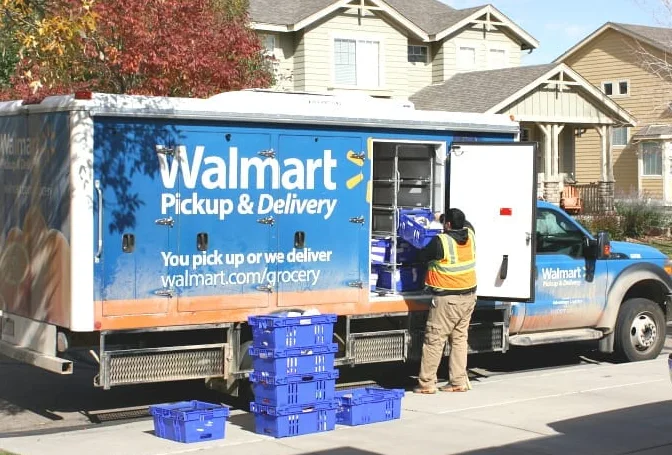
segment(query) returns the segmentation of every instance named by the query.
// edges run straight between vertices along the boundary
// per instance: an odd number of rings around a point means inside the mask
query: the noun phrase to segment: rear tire
[[[666,337],[666,322],[664,313],[657,303],[648,299],[640,298],[634,298],[623,302],[619,311],[615,327],[614,348],[615,353],[620,359],[631,362],[650,360],[656,358],[662,350]]]

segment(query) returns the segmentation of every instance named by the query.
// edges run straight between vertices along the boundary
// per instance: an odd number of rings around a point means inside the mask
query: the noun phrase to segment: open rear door
[[[461,209],[475,230],[478,291],[479,298],[509,301],[534,301],[534,242],[536,203],[536,143],[509,142],[505,143],[485,143],[453,143],[450,151],[448,171],[448,207]]]

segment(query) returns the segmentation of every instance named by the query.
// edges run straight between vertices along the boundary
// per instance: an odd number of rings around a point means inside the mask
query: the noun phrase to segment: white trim
[[[600,124],[610,125],[614,123],[611,119],[595,117],[575,117],[567,116],[569,117],[548,115],[518,115],[512,114],[517,122],[544,123],[574,123],[578,125],[583,125],[591,128],[593,125]],[[495,112],[486,112],[490,114]]]
[[[627,147],[629,145],[631,137],[631,128],[626,126],[625,127],[621,126],[616,127],[615,125],[612,129],[621,128],[625,128],[626,130],[626,140],[624,144],[618,144],[614,143],[613,138],[613,129],[612,132],[612,148],[623,149]]]
[[[430,38],[435,41],[439,41],[470,24],[477,20],[481,16],[487,13],[489,13],[499,19],[503,25],[509,28],[531,48],[535,49],[539,47],[539,43],[536,39],[519,27],[505,15],[500,11],[491,5],[487,5],[466,18],[455,24],[432,36]]]
[[[547,82],[551,77],[561,72],[563,72],[575,81],[580,83],[581,88],[586,91],[617,115],[622,121],[630,126],[636,126],[637,122],[635,118],[604,94],[596,87],[588,82],[579,74],[563,63],[559,64],[526,86],[516,92],[501,102],[489,109],[486,113],[496,113],[510,104],[514,102],[533,89],[542,84]],[[603,120],[602,123],[610,123]]]
[[[607,96],[611,98],[625,98],[630,96],[631,90],[631,84],[629,78],[616,78],[618,79],[605,80],[600,82],[600,87],[603,93]],[[627,93],[624,94],[620,93],[620,84],[624,81],[627,85]],[[605,84],[611,84],[612,88],[612,94],[606,94]]]
[[[429,64],[430,62],[430,49],[428,45],[426,44],[407,44],[407,63],[420,63]],[[408,51],[410,47],[426,48],[426,60],[423,62],[412,62],[408,60]]]
[[[378,34],[372,34],[365,32],[357,32],[338,31],[329,33],[330,59],[330,89],[338,89],[378,91],[387,91],[385,68],[386,63],[385,52],[385,38]],[[379,82],[378,86],[365,86],[357,85],[353,86],[349,85],[336,84],[335,77],[335,62],[334,43],[336,39],[362,41],[372,41],[378,43],[378,70]]]
[[[325,17],[341,8],[358,8],[359,5],[355,4],[351,5],[354,0],[340,0],[327,7],[288,27],[288,31],[298,31]],[[379,0],[368,0],[376,6],[381,11],[387,14],[425,42],[429,41],[429,37],[425,32],[384,2]]]
[[[503,43],[486,41],[485,46],[485,57],[486,67],[488,70],[495,69],[499,69],[511,67],[510,62],[510,48]],[[504,51],[504,66],[500,67],[493,67],[491,63],[491,59],[492,51]]]
[[[666,166],[665,163],[665,153],[666,143],[659,141],[643,141],[638,144],[638,151],[642,161],[641,176],[643,179],[652,180],[656,180],[663,179],[666,174],[665,171]],[[657,143],[660,149],[661,159],[661,174],[644,174],[644,153],[643,146],[645,142]]]
[[[481,39],[461,38],[456,38],[452,41],[455,47],[454,52],[455,57],[454,68],[456,73],[483,70],[478,66],[479,58],[485,47],[485,43]],[[474,66],[469,68],[464,68],[459,66],[459,56],[461,47],[465,47],[474,48]]]
[[[70,189],[71,193],[70,210],[70,274],[71,278],[70,299],[71,311],[70,330],[75,331],[86,332],[94,330],[94,222],[93,204],[94,198],[94,174],[90,164],[94,162],[93,151],[93,121],[89,111],[80,110],[70,113]]]
[[[250,27],[254,30],[272,32],[287,32],[291,31],[288,26],[279,25],[262,23],[256,22],[251,22]]]
[[[558,63],[568,58],[574,54],[598,36],[609,29],[611,29],[628,36],[632,39],[646,43],[662,51],[667,51],[660,43],[657,43],[647,38],[632,32],[613,23],[607,22],[574,46],[569,49],[555,59],[552,63]]]

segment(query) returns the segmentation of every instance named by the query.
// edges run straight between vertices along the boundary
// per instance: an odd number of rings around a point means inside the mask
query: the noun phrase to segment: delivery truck
[[[0,103],[0,307],[2,311],[0,354],[61,374],[73,373],[72,352],[87,352],[100,368],[94,384],[105,389],[130,384],[199,379],[233,394],[249,374],[251,332],[247,317],[282,312],[314,312],[335,314],[336,363],[342,367],[383,362],[418,361],[430,299],[423,282],[426,264],[416,263],[414,254],[441,230],[431,224],[434,215],[454,206],[463,210],[476,232],[478,303],[470,328],[470,352],[506,352],[510,347],[598,339],[601,351],[616,353],[630,361],[655,358],[663,346],[668,318],[672,266],[665,255],[650,247],[611,241],[605,233],[591,234],[557,206],[536,200],[537,143],[519,141],[520,124],[506,115],[420,111],[407,101],[348,95],[241,90],[200,99],[122,95],[86,92],[48,97],[38,103],[8,102]]]

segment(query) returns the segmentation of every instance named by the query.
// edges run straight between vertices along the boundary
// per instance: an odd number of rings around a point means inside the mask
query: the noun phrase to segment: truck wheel
[[[633,298],[622,303],[616,322],[614,345],[615,353],[621,358],[630,362],[649,360],[656,358],[660,353],[664,345],[666,336],[666,328],[665,315],[658,304],[650,300],[642,298]]]

